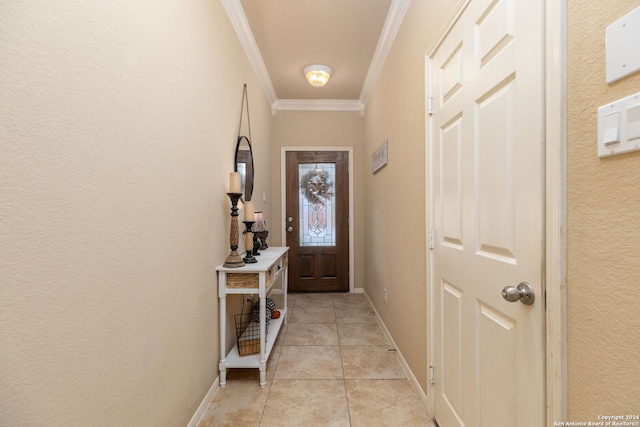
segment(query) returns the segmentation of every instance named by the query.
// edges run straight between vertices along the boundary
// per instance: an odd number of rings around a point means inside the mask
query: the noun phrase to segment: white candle
[[[252,221],[252,223],[255,219],[254,203],[251,201],[247,201],[244,205],[244,220],[247,221]]]
[[[231,172],[230,175],[230,183],[229,192],[232,193],[241,193],[241,177],[239,172]]]

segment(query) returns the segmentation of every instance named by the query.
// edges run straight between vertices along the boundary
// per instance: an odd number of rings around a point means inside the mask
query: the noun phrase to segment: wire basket
[[[235,314],[235,324],[239,355],[242,356],[246,356],[260,353],[260,326],[259,321],[256,321],[254,313]],[[265,338],[268,331],[268,325],[265,321]]]

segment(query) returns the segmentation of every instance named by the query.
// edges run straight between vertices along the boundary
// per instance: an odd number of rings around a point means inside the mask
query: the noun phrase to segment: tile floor
[[[251,426],[410,426],[433,426],[420,399],[407,379],[395,353],[388,351],[390,347],[364,294],[292,294],[288,296],[289,323],[281,329],[267,366],[267,386],[260,389],[258,370],[228,369],[227,374],[227,385],[217,391],[199,427],[228,426],[236,427]],[[277,305],[281,306],[282,295],[274,295]]]

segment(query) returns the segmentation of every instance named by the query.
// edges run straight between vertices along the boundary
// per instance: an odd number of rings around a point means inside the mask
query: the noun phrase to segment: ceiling
[[[372,88],[389,51],[411,0],[221,0],[274,111],[290,109],[358,110],[363,113]],[[312,64],[322,64],[331,67],[333,72],[328,84],[321,88],[314,88],[307,83],[303,73],[304,68]]]

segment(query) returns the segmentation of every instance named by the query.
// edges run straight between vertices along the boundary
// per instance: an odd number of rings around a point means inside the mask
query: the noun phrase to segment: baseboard
[[[197,427],[203,419],[210,404],[213,399],[219,388],[219,377],[216,377],[215,381],[210,388],[186,427]]]
[[[353,293],[358,294],[365,293],[364,290],[364,288],[354,288]],[[278,294],[282,294],[282,290],[279,288],[276,288],[272,289],[271,293],[278,295]]]
[[[386,326],[379,315],[367,293],[362,288],[362,293],[364,294],[373,310],[380,326],[389,342],[395,350],[401,365],[410,383],[422,401],[425,408],[429,408],[427,396],[422,388],[421,388],[417,379],[411,370],[404,357],[392,337]]]

